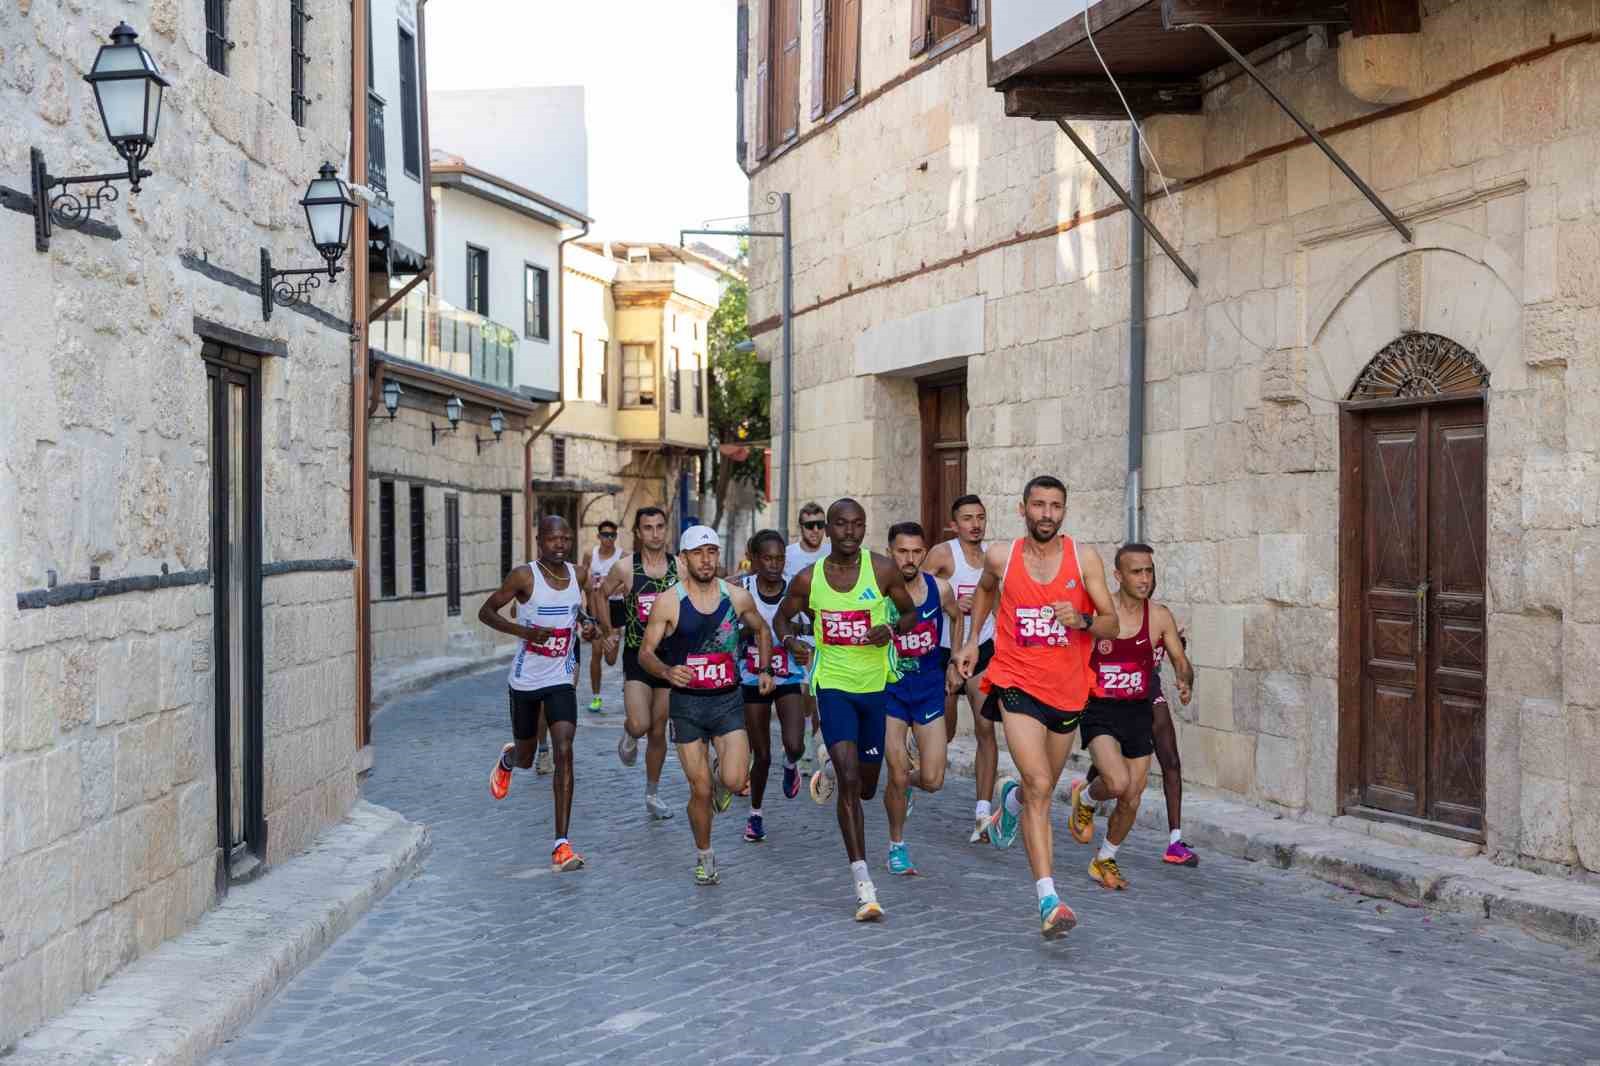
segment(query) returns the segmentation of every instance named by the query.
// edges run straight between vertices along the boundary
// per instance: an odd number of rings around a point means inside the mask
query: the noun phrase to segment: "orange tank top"
[[[1086,705],[1094,677],[1089,664],[1094,639],[1085,631],[1069,630],[1054,616],[1049,604],[1066,601],[1083,615],[1093,617],[1094,605],[1083,584],[1076,547],[1070,536],[1061,536],[1061,566],[1053,579],[1046,583],[1035,581],[1022,558],[1023,540],[1014,540],[1003,579],[996,621],[995,652],[981,683],[984,692],[996,687],[1020,689],[1049,707],[1066,712],[1077,712]]]

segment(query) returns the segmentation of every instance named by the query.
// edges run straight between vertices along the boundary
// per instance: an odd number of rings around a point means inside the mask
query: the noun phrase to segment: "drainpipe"
[[[1146,280],[1145,229],[1138,216],[1145,209],[1146,175],[1142,157],[1141,138],[1137,124],[1131,124],[1130,195],[1137,210],[1129,213],[1130,235],[1130,384],[1128,438],[1128,470],[1126,490],[1126,541],[1134,542],[1142,540],[1142,475],[1145,414],[1146,336]]]
[[[367,544],[369,361],[368,333],[369,321],[368,215],[365,200],[358,200],[350,243],[352,286],[352,361],[350,526],[354,564],[355,618],[357,637],[355,733],[357,750],[370,744],[370,716],[372,649]],[[367,174],[367,0],[352,5],[351,130],[351,181],[365,185]]]
[[[789,534],[793,429],[793,270],[791,227],[791,201],[789,192],[782,192],[779,201],[782,241],[782,337],[784,386],[783,403],[783,461],[780,479],[780,503],[778,528],[787,541]]]
[[[533,442],[548,429],[565,408],[565,357],[564,278],[564,258],[566,245],[587,235],[590,230],[590,222],[583,221],[579,232],[558,242],[557,283],[557,304],[562,325],[557,338],[558,368],[558,401],[546,419],[525,438],[523,491],[524,497],[524,544],[525,558],[534,559],[534,533],[532,471]]]
[[[423,204],[427,263],[426,275],[430,294],[437,294],[435,279],[437,257],[435,247],[435,213],[431,166],[431,141],[428,98],[425,21],[424,12],[427,0],[418,0],[416,12],[417,39],[415,45],[418,55],[418,82],[420,125]]]

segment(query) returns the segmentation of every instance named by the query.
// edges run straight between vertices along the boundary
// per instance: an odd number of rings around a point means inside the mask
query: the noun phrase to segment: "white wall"
[[[548,87],[433,92],[429,94],[431,138],[434,148],[463,157],[470,165],[545,196],[587,215],[588,211],[588,154],[584,89],[580,86],[552,86]]]
[[[427,254],[422,179],[404,173],[403,106],[400,90],[399,31],[402,27],[416,39],[415,0],[371,0],[373,87],[384,100],[385,154],[388,195],[394,206],[393,239],[420,254]],[[422,149],[419,99],[419,161]]]
[[[1029,43],[1072,18],[1081,18],[1088,4],[1088,0],[1007,0],[990,6],[992,55],[998,59]]]
[[[557,261],[560,230],[456,189],[437,187],[436,241],[438,296],[462,309],[467,307],[466,278],[466,248],[469,243],[489,250],[489,304],[487,317],[515,331],[520,340],[513,379],[516,384],[551,390],[558,389],[558,344],[562,335],[560,277]],[[549,340],[537,340],[524,337],[524,264],[545,268],[549,275]]]

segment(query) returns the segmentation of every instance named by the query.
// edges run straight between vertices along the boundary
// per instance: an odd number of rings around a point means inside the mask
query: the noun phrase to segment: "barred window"
[[[561,436],[552,436],[552,477],[558,479],[565,478],[567,473],[566,454],[566,439]]]
[[[221,74],[228,75],[228,52],[234,47],[234,43],[227,37],[227,0],[205,0],[206,40],[206,48],[208,67]]]
[[[426,553],[425,494],[424,486],[419,485],[410,485],[411,589],[413,593],[426,593]]]
[[[513,532],[514,506],[512,494],[502,494],[500,498],[500,555],[502,575],[509,574],[513,567]]]
[[[306,0],[290,0],[291,102],[291,117],[296,124],[303,126],[306,120],[306,108],[309,102],[306,92],[306,78],[307,58],[305,35],[305,26],[313,17],[306,12]]]
[[[382,479],[379,484],[379,521],[380,597],[393,597],[396,593],[395,518],[394,482]]]

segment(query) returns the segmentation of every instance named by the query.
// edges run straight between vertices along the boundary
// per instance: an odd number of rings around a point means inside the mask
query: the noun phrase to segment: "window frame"
[[[670,378],[668,382],[669,408],[670,413],[678,414],[682,413],[681,352],[679,346],[670,346],[671,360],[669,364]]]
[[[306,0],[289,0],[290,24],[290,116],[296,126],[304,127],[306,123],[306,110],[310,102],[306,89],[306,75],[309,65],[309,56],[306,50],[305,27],[313,18],[306,10]]]
[[[451,617],[460,616],[462,592],[461,575],[461,497],[459,493],[446,493],[444,498],[445,506],[444,516],[445,528],[446,582],[446,616]]]
[[[970,0],[970,21],[964,26],[936,40],[931,37],[931,25],[932,15],[929,0],[916,0],[913,4],[913,21],[911,58],[929,61],[960,45],[980,33],[986,24],[987,16],[987,6],[984,0]],[[926,25],[920,44],[915,27],[915,23],[919,10]]]
[[[551,435],[551,442],[552,447],[551,462],[552,479],[565,479],[567,475],[567,438],[562,435]]]
[[[394,598],[397,594],[397,572],[394,480],[380,478],[378,498],[379,580],[379,598]]]
[[[398,25],[399,75],[401,106],[402,166],[405,175],[421,181],[419,66],[415,35],[403,25]],[[407,85],[408,61],[409,65],[410,85]]]
[[[705,359],[701,352],[693,352],[694,413],[696,417],[705,417]]]
[[[810,116],[814,122],[823,123],[831,122],[857,104],[861,97],[861,27],[863,18],[860,0],[813,0],[812,53],[812,100]],[[841,28],[845,20],[838,16],[838,9],[846,3],[853,3],[855,24],[853,30],[854,50],[847,88],[840,85],[842,74],[837,68],[836,52],[848,31]]]
[[[549,296],[550,292],[549,269],[524,260],[524,338],[548,342],[550,338]],[[538,284],[537,305],[529,294],[529,282],[536,279]],[[530,319],[530,310],[535,317]]]
[[[575,378],[574,399],[580,401],[584,399],[585,356],[583,340],[583,335],[580,331],[574,330],[569,333],[575,340],[575,363],[576,371]]]
[[[609,340],[605,338],[598,338],[600,363],[599,394],[597,402],[602,406],[609,406],[608,380],[609,360]]]
[[[800,140],[802,127],[799,84],[800,50],[803,23],[801,0],[764,0],[762,13],[764,17],[762,51],[762,59],[758,65],[757,82],[760,131],[757,159],[771,159]],[[782,81],[784,49],[784,32],[779,29],[779,5],[791,5],[793,14],[793,33],[796,49],[792,104],[794,129],[785,137],[780,111],[792,101],[780,98],[779,88]]]
[[[228,53],[236,46],[227,35],[229,0],[204,0],[207,64],[210,69],[225,77],[229,75]]]
[[[515,565],[514,554],[514,498],[512,493],[502,493],[500,497],[500,555],[502,578],[510,573]]]
[[[409,486],[409,503],[408,526],[410,535],[411,577],[410,585],[412,594],[425,594],[427,590],[426,500],[426,486],[414,483]]]
[[[466,247],[466,263],[465,282],[466,298],[464,305],[467,310],[488,318],[489,288],[488,278],[489,266],[489,249],[467,242]],[[482,306],[473,306],[477,302]]]
[[[621,342],[621,350],[619,408],[627,409],[655,410],[660,401],[659,390],[657,353],[653,342]],[[630,349],[641,352],[644,363],[640,374],[634,375],[638,382],[633,400],[629,400],[628,382],[630,376],[628,372],[628,358]],[[649,386],[649,402],[641,400],[645,383]]]

